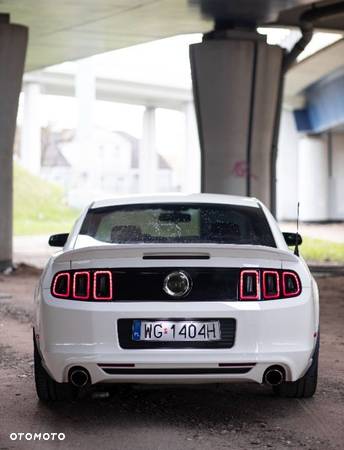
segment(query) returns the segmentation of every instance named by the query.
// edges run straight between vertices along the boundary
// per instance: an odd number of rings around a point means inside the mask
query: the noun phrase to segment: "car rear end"
[[[56,382],[67,382],[83,370],[89,383],[225,383],[233,381],[251,381],[262,383],[269,370],[278,369],[285,381],[298,380],[311,365],[318,327],[317,293],[315,284],[304,262],[286,249],[265,245],[213,243],[154,243],[141,242],[137,243],[109,243],[69,250],[52,259],[46,269],[38,296],[39,305],[35,329],[44,366]],[[166,223],[177,217],[164,212],[162,218],[166,236]],[[178,226],[182,228],[185,212],[178,216]],[[116,233],[123,237],[123,225],[116,225]],[[225,227],[228,233],[238,232],[232,227],[233,217],[230,225]],[[132,236],[137,230],[129,229]]]

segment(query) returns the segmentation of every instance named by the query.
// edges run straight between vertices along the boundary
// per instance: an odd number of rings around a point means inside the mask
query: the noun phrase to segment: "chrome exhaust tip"
[[[70,370],[69,375],[69,379],[71,384],[79,388],[84,387],[90,383],[90,377],[88,371],[82,368],[74,368]]]
[[[276,386],[281,384],[284,380],[284,371],[281,369],[277,367],[272,367],[267,369],[264,375],[264,382],[269,385],[272,386]]]

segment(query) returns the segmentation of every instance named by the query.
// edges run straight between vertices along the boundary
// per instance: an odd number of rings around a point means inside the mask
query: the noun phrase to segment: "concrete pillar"
[[[156,149],[156,128],[155,107],[146,107],[143,116],[143,128],[139,159],[140,175],[140,193],[152,193],[156,192],[158,187],[157,184],[158,157]]]
[[[202,43],[190,45],[190,57],[195,101],[202,154],[202,191],[209,192],[256,196],[270,207],[273,181],[272,174],[273,170],[272,150],[273,128],[277,109],[283,51],[280,47],[266,44],[265,38],[253,31],[218,31],[206,35]]]
[[[26,27],[2,22],[0,16],[0,125],[0,271],[12,265],[12,225],[13,221],[12,217],[13,211],[13,147],[19,96],[20,93],[28,38],[28,30]]]
[[[24,85],[24,110],[21,134],[20,159],[24,167],[32,173],[39,176],[41,165],[41,136],[40,111],[40,86],[36,83],[28,83]]]
[[[305,221],[321,221],[328,220],[329,216],[328,205],[328,192],[329,187],[328,166],[327,139],[323,136],[305,136],[300,139],[299,146],[299,178],[298,182],[299,188],[300,214],[300,220]]]
[[[331,131],[328,132],[329,162],[329,209],[330,219],[344,221],[344,204],[343,200],[344,184],[344,132],[335,132]]]
[[[100,173],[102,166],[102,161],[97,161],[94,157],[94,111],[96,96],[96,85],[93,62],[91,58],[78,61],[75,82],[75,94],[77,103],[78,117],[76,129],[76,151],[79,158],[78,169],[78,176],[74,178],[75,188],[77,192],[77,196],[81,199],[80,202],[85,204],[92,201],[92,193],[100,187],[96,184],[100,178]]]
[[[201,158],[197,128],[194,104],[193,102],[187,102],[184,107],[185,121],[185,144],[184,155],[183,170],[182,191],[191,193],[200,192],[201,186]]]
[[[294,117],[292,111],[284,109],[282,113],[281,120],[279,142],[279,149],[277,161],[277,216],[278,220],[296,220],[297,213],[298,193],[299,195],[298,182],[299,150],[299,134],[296,129]]]

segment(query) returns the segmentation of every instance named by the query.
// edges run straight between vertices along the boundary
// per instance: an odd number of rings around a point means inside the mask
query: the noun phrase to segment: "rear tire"
[[[315,394],[317,386],[318,368],[319,351],[320,343],[320,336],[318,332],[317,341],[313,356],[313,360],[311,365],[303,377],[293,382],[284,382],[281,384],[272,388],[275,394],[281,397],[292,398],[310,398]]]
[[[59,383],[54,380],[47,372],[43,366],[41,357],[39,353],[34,335],[33,339],[34,347],[34,371],[35,383],[37,395],[40,400],[44,402],[65,401],[71,401],[77,397],[77,389],[73,386],[68,383]]]

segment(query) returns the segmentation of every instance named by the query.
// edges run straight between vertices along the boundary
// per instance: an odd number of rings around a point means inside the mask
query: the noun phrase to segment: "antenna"
[[[299,230],[299,217],[300,203],[298,200],[297,207],[297,213],[296,230],[296,239],[294,253],[297,256],[299,256],[299,243],[300,239]]]

